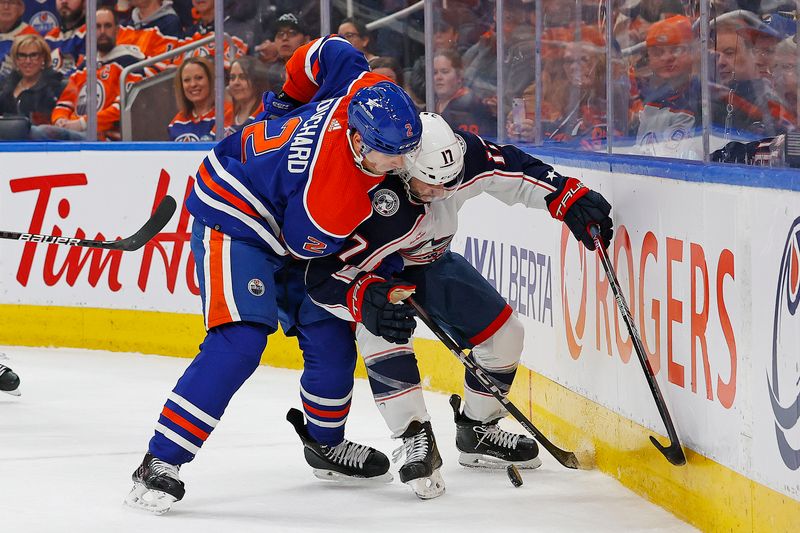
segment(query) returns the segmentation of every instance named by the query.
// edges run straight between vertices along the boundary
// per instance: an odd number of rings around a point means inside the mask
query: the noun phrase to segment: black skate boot
[[[14,396],[20,396],[21,394],[19,391],[20,379],[17,374],[8,367],[0,363],[0,390]]]
[[[371,447],[355,443],[346,439],[337,446],[329,446],[317,442],[309,435],[302,412],[293,408],[287,412],[287,419],[294,427],[304,446],[304,455],[307,462],[313,469],[314,475],[322,480],[349,481],[391,482],[394,477],[388,472],[390,463],[386,455]]]
[[[430,422],[421,423],[413,420],[401,437],[404,444],[393,453],[393,460],[398,461],[401,455],[405,454],[405,462],[399,470],[400,479],[404,483],[408,484],[420,499],[431,499],[442,495],[445,491],[444,481],[440,473],[440,469],[443,463],[435,441]]]
[[[484,423],[470,419],[461,412],[461,398],[455,394],[450,397],[450,403],[453,410],[457,428],[456,435],[456,445],[461,454],[458,462],[465,467],[500,468],[506,468],[511,462],[519,468],[532,469],[539,467],[542,463],[538,456],[539,450],[535,440],[523,435],[508,432],[499,428],[498,424],[499,419]]]
[[[173,465],[160,460],[148,453],[144,457],[142,463],[134,472],[132,476],[134,487],[126,498],[125,503],[132,507],[143,509],[158,515],[166,513],[174,502],[181,500],[185,493],[184,483],[179,479],[179,466]]]

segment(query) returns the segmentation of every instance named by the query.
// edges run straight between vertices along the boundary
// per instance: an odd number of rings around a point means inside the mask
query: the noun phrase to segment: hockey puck
[[[508,477],[513,485],[513,486],[517,488],[523,485],[523,480],[518,470],[514,464],[509,464],[506,470]]]

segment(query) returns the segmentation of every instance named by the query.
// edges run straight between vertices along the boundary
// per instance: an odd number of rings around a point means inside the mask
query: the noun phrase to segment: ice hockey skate
[[[393,459],[397,462],[404,453],[406,462],[399,468],[400,481],[409,485],[417,496],[423,500],[435,498],[445,493],[445,484],[440,472],[442,462],[432,430],[430,422],[421,423],[413,420],[402,436],[404,444],[394,452]]]
[[[0,363],[0,391],[1,391],[14,396],[20,396],[21,394],[19,390],[20,380],[17,374],[8,367]]]
[[[538,468],[542,464],[538,454],[538,446],[532,438],[500,429],[498,425],[499,419],[494,420],[484,423],[468,418],[461,410],[461,398],[455,394],[450,397],[450,404],[453,409],[456,426],[456,447],[460,452],[459,463],[466,467],[502,469],[513,463],[517,468],[530,469]]]
[[[163,514],[170,510],[173,503],[182,499],[185,493],[184,483],[179,479],[179,466],[173,465],[160,460],[147,452],[141,464],[135,471],[132,476],[134,487],[125,499],[125,503],[129,506],[140,509],[159,515]]]
[[[346,439],[336,446],[327,446],[316,441],[309,435],[302,412],[292,407],[287,414],[287,419],[294,427],[304,446],[304,455],[307,462],[313,469],[314,475],[319,479],[353,483],[370,482],[380,482],[389,483],[394,479],[388,471],[390,463],[385,454],[371,447],[352,442]]]

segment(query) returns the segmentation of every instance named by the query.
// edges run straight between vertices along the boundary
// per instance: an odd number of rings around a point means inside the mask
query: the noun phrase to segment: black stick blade
[[[167,195],[159,204],[151,217],[136,233],[131,236],[121,240],[112,242],[107,248],[118,249],[125,251],[135,251],[142,247],[162,230],[171,219],[177,207],[177,203],[173,197]]]
[[[664,446],[656,439],[650,435],[650,439],[653,444],[665,457],[670,463],[676,466],[680,466],[686,464],[686,458],[682,449],[678,442],[671,442],[669,446]]]

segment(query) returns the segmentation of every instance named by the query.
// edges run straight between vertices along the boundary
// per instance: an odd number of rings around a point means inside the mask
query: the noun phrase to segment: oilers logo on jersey
[[[400,202],[397,194],[393,191],[389,189],[379,189],[373,197],[373,207],[376,213],[386,217],[394,215],[398,211]]]

